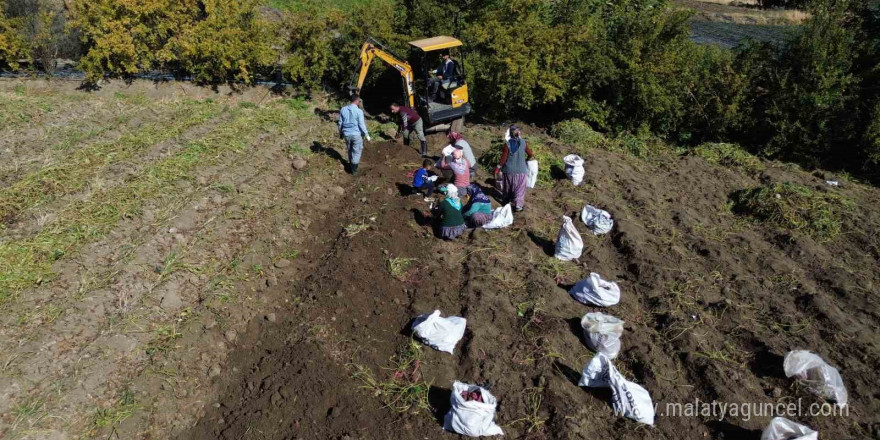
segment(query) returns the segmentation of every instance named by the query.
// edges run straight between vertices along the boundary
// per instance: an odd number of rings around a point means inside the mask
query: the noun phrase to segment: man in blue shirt
[[[371,140],[365,123],[363,111],[359,108],[360,102],[360,97],[355,93],[351,99],[351,104],[339,110],[339,130],[340,138],[345,139],[349,162],[349,169],[351,174],[356,174],[363,149],[363,138],[365,137],[367,141]]]

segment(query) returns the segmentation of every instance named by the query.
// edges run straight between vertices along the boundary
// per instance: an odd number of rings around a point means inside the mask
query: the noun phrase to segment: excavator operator
[[[450,56],[449,52],[444,52],[442,55],[443,61],[440,67],[434,71],[436,76],[429,78],[427,84],[429,93],[432,100],[436,102],[441,98],[439,94],[441,86],[447,90],[455,75],[455,62]]]

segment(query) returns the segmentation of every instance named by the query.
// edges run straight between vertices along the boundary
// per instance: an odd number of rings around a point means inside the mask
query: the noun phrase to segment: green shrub
[[[777,184],[736,191],[731,197],[732,209],[736,214],[749,215],[759,220],[784,229],[801,231],[812,237],[822,240],[831,240],[841,232],[844,215],[853,207],[853,202],[847,198],[831,193],[815,190],[795,183],[787,182],[782,184]]]
[[[332,21],[302,12],[286,14],[281,34],[284,36],[285,46],[284,60],[282,64],[282,69],[287,79],[294,83],[300,84],[307,88],[317,87],[326,73],[331,59],[330,36],[327,31],[331,26]]]
[[[749,173],[756,173],[761,171],[765,168],[763,163],[760,159],[749,153],[737,145],[726,143],[707,143],[700,145],[693,149],[693,153],[711,163],[727,167],[739,169]]]
[[[195,81],[208,83],[234,80],[250,83],[254,80],[254,74],[273,65],[278,60],[278,54],[272,47],[274,40],[274,30],[268,22],[260,18],[257,11],[259,0],[200,0],[200,5],[204,12],[203,16],[198,10],[188,12],[192,15],[186,16],[180,29],[170,38],[163,51],[164,62],[193,75]]]
[[[14,18],[7,18],[5,14],[4,2],[0,0],[0,68],[8,67],[15,71],[19,67],[18,60],[29,58],[28,44],[22,32],[22,28],[24,24],[23,20]]]
[[[80,67],[86,72],[88,80],[94,82],[108,74],[114,76],[127,76],[154,69],[164,68],[193,75],[197,81],[208,82],[235,80],[251,82],[255,72],[272,64],[277,60],[277,54],[272,48],[274,33],[270,24],[260,17],[257,10],[258,0],[146,0],[134,2],[123,2],[116,0],[73,1],[72,23],[82,34],[82,39],[87,51],[80,61]]]
[[[668,144],[662,140],[652,135],[648,132],[634,133],[627,131],[617,135],[613,138],[605,141],[600,146],[604,149],[629,155],[641,158],[647,158],[661,154],[669,150]]]
[[[570,145],[579,147],[579,149],[599,146],[604,139],[603,135],[593,130],[589,124],[579,119],[572,119],[557,123],[550,130],[551,135],[562,142]]]

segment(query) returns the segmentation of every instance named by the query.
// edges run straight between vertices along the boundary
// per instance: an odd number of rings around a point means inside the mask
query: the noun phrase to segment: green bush
[[[24,37],[22,30],[24,24],[24,20],[13,18],[7,18],[5,14],[5,2],[0,1],[0,68],[8,67],[13,70],[17,70],[19,67],[18,60],[29,58],[28,43]]]
[[[258,15],[258,0],[146,0],[135,2],[121,2],[117,0],[74,1],[72,24],[82,32],[82,39],[87,51],[80,61],[80,67],[86,72],[88,80],[94,82],[106,75],[127,76],[155,69],[167,69],[193,75],[197,81],[208,82],[235,80],[251,82],[255,72],[272,64],[277,60],[277,54],[271,47],[274,37],[272,26]]]
[[[550,133],[555,138],[564,143],[581,148],[586,148],[599,146],[604,141],[604,135],[593,130],[591,126],[582,120],[576,119],[572,119],[557,123],[551,128]]]
[[[765,168],[763,163],[760,159],[749,153],[737,145],[726,143],[707,143],[700,145],[693,149],[693,153],[711,163],[727,167],[739,169],[749,173],[756,173],[761,171]]]
[[[841,232],[844,215],[852,208],[853,202],[847,198],[831,193],[811,189],[802,185],[788,182],[781,184],[776,184],[737,191],[731,196],[732,210],[738,214],[747,215],[784,229],[801,231],[812,237],[822,240],[831,240]]]
[[[200,9],[189,11],[191,15],[184,17],[182,25],[168,41],[162,52],[161,62],[193,75],[196,81],[206,83],[233,80],[249,83],[253,82],[255,73],[271,66],[278,60],[278,53],[271,48],[274,41],[274,29],[269,23],[258,16],[257,8],[260,0],[200,0]]]
[[[285,42],[285,52],[283,56],[282,69],[286,78],[294,83],[300,84],[307,88],[317,87],[326,73],[331,60],[330,37],[326,30],[332,27],[332,21],[325,18],[316,17],[310,13],[298,12],[286,15],[281,33]]]
[[[766,44],[745,46],[738,57],[738,69],[749,74],[749,83],[738,141],[772,157],[796,161],[809,167],[823,166],[877,174],[880,168],[871,158],[876,146],[870,133],[877,106],[880,102],[880,93],[874,85],[880,80],[877,62],[880,57],[880,9],[858,0],[814,0],[810,9],[811,16],[788,41],[779,47],[772,47]]]

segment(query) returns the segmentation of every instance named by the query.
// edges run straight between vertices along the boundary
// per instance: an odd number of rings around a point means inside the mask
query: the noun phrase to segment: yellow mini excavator
[[[351,93],[359,93],[365,80],[373,59],[377,57],[386,62],[399,72],[402,78],[404,104],[416,109],[425,121],[426,128],[431,127],[436,131],[448,130],[461,131],[464,127],[464,118],[471,110],[467,86],[461,58],[452,53],[463,44],[457,39],[446,36],[440,36],[409,42],[412,64],[396,54],[379,42],[371,37],[363,44],[360,54],[359,65],[349,87]],[[455,75],[450,78],[444,78],[437,94],[431,97],[428,86],[433,73],[428,67],[428,63],[439,60],[438,52],[451,54],[455,67]]]

